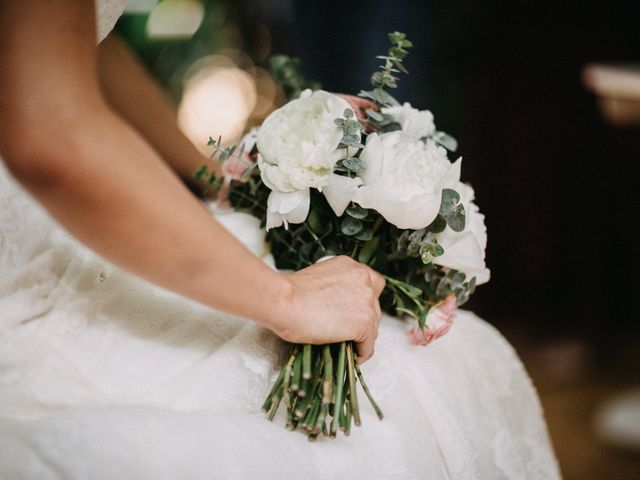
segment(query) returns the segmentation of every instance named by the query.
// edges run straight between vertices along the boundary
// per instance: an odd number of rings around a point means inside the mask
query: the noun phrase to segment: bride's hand
[[[381,314],[378,298],[384,288],[385,282],[383,276],[368,267],[345,256],[340,256],[316,264],[287,276],[288,288],[286,293],[278,304],[274,306],[272,328],[278,335],[289,342],[298,343],[324,344],[348,340],[355,340],[360,361],[365,361],[373,355]]]

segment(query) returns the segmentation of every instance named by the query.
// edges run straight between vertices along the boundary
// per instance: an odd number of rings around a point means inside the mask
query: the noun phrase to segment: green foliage
[[[448,150],[452,152],[456,151],[458,147],[458,143],[456,139],[452,136],[444,132],[440,131],[436,131],[431,137],[434,141]]]
[[[460,202],[460,196],[455,190],[449,189],[444,189],[442,193],[442,198],[439,215],[443,217],[450,228],[456,232],[460,232],[464,230],[466,221],[466,217],[464,207]]]
[[[435,257],[441,256],[444,252],[442,246],[438,243],[434,233],[428,230],[428,228],[412,231],[407,229],[401,233],[397,240],[397,255],[402,256],[420,258],[423,264],[431,264]]]
[[[405,34],[400,32],[394,32],[387,34],[391,45],[386,55],[376,56],[383,62],[378,71],[374,72],[371,77],[371,83],[374,89],[370,91],[361,91],[358,95],[369,99],[381,106],[391,106],[398,105],[398,101],[385,90],[397,88],[399,77],[395,74],[402,73],[409,74],[404,66],[403,61],[409,53],[407,49],[412,47],[412,43],[407,39]],[[375,111],[373,115],[368,111],[370,118],[377,122],[383,122],[382,118],[378,118]]]
[[[288,99],[297,98],[303,90],[308,89],[317,90],[321,87],[319,83],[305,79],[301,71],[302,67],[300,59],[291,57],[284,55],[275,55],[270,58],[269,65],[270,71],[276,82],[281,85]]]

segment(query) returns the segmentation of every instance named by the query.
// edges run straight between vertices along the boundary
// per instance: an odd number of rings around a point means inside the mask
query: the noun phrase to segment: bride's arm
[[[113,32],[98,46],[98,69],[100,83],[105,97],[111,107],[132,126],[145,137],[178,175],[191,184],[196,185],[192,174],[204,163],[210,163],[178,129],[174,112],[164,94],[146,73],[138,60],[120,39]],[[219,166],[217,162],[213,165],[219,175]]]
[[[289,341],[323,343],[348,339],[359,341],[359,353],[365,358],[371,355],[380,316],[377,298],[385,283],[378,274],[348,259],[338,258],[324,262],[287,277],[277,274],[252,255],[207,213],[148,143],[138,132],[114,113],[104,100],[98,83],[93,0],[40,1],[36,0],[0,0],[0,150],[13,174],[72,234],[109,260],[149,280],[211,306],[257,320]]]

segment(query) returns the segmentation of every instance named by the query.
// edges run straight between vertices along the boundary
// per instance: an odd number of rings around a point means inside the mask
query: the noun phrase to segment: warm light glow
[[[275,107],[276,101],[278,94],[278,87],[269,73],[265,70],[257,67],[254,74],[257,88],[257,100],[256,105],[252,114],[252,118],[260,120],[264,119]]]
[[[192,75],[185,86],[184,93],[178,112],[178,123],[185,134],[202,152],[208,152],[206,145],[208,138],[222,136],[223,144],[231,144],[237,141],[242,134],[248,119],[255,107],[257,99],[256,86],[251,76],[245,72],[235,67],[215,65],[210,65],[202,68]]]
[[[204,7],[199,0],[164,0],[154,8],[149,16],[147,23],[147,33],[149,37],[156,38],[189,38],[197,31],[204,17]]]

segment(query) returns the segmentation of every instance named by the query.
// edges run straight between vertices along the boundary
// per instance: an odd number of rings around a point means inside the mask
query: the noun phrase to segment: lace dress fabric
[[[397,319],[384,317],[374,358],[362,367],[370,387],[386,414],[380,422],[362,395],[362,427],[352,429],[351,436],[309,444],[304,436],[284,430],[283,410],[272,424],[259,409],[285,354],[283,343],[270,332],[246,320],[217,312],[120,271],[72,239],[12,180],[0,160],[0,478],[77,479],[229,479],[234,478],[377,479],[556,479],[560,477],[536,392],[514,350],[495,329],[471,313],[462,311],[449,334],[425,348],[408,345],[404,325]]]

